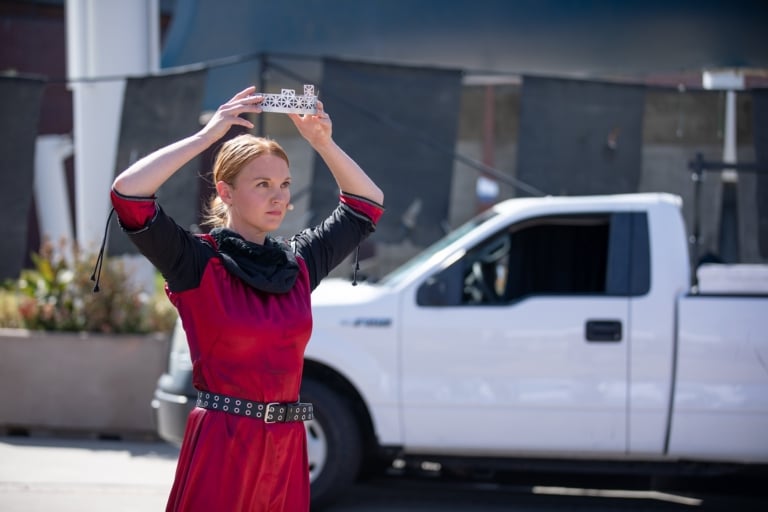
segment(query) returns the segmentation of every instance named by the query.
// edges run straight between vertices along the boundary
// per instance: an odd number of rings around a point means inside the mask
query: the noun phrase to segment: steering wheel
[[[471,270],[467,275],[464,282],[464,293],[468,303],[474,304],[495,303],[499,303],[499,298],[493,287],[488,283],[488,277],[492,278],[495,276],[487,276],[483,268],[483,262],[479,261],[475,261],[472,265]]]

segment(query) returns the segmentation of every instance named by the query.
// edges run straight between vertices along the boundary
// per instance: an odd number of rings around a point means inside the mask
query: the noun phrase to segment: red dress
[[[178,310],[189,343],[193,366],[194,388],[259,402],[298,402],[301,382],[304,350],[310,336],[312,325],[310,293],[322,278],[372,232],[382,208],[354,195],[342,194],[340,206],[319,227],[299,233],[288,242],[266,241],[267,254],[224,231],[215,236],[194,236],[178,226],[155,205],[154,198],[129,198],[113,192],[112,199],[121,224],[142,253],[164,274],[168,296]],[[266,424],[260,420],[196,407],[189,415],[167,511],[308,511],[310,490],[305,428],[302,421]],[[246,251],[229,258],[222,256],[223,245],[233,240]]]

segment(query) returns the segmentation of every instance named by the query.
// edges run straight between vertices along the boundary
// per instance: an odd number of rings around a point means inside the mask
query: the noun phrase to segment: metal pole
[[[691,240],[693,247],[693,261],[697,262],[700,256],[700,214],[701,192],[701,187],[703,179],[703,155],[697,152],[696,159],[690,164],[693,171],[691,178],[694,183],[694,201],[693,235]],[[693,273],[694,284],[697,284],[696,272]]]
[[[259,83],[258,92],[266,93],[267,81],[268,55],[265,53],[260,54]],[[264,115],[259,115],[257,118],[257,123],[258,135],[263,137],[265,133]]]

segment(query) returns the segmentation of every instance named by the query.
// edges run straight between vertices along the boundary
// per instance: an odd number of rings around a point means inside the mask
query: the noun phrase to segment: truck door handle
[[[611,320],[588,320],[586,323],[586,337],[587,341],[602,342],[619,342],[622,338],[622,325],[621,321]]]

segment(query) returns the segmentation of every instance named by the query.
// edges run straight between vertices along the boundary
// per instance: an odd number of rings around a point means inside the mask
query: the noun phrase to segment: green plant
[[[20,328],[25,327],[19,309],[19,299],[18,294],[11,290],[4,289],[0,289],[0,326],[8,328]]]
[[[172,330],[176,317],[176,312],[165,297],[160,284],[156,284],[152,293],[146,293],[131,278],[121,258],[107,258],[103,264],[100,277],[100,292],[94,292],[91,277],[96,261],[96,254],[80,251],[76,246],[63,242],[57,247],[46,241],[39,252],[32,255],[33,268],[23,270],[18,280],[7,284],[0,303],[0,326],[56,331],[79,331],[109,333],[133,333],[166,332]],[[17,315],[12,311],[14,300]]]

